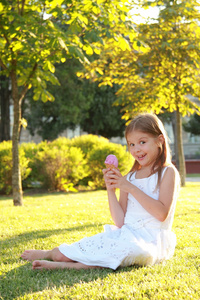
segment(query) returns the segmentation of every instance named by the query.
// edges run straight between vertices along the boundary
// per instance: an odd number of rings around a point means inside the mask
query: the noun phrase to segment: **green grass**
[[[187,177],[200,177],[200,174],[199,173],[196,173],[192,174],[187,174]]]
[[[174,224],[173,228],[177,236],[177,245],[174,257],[169,261],[162,264],[148,267],[135,267],[123,268],[113,271],[108,269],[76,270],[32,271],[30,263],[20,259],[20,254],[26,249],[50,249],[64,242],[72,243],[87,235],[93,235],[103,230],[103,225],[111,223],[107,202],[106,191],[100,191],[71,194],[58,193],[29,196],[24,196],[24,207],[13,207],[12,199],[8,197],[0,197],[0,240],[1,244],[0,255],[0,300],[21,299],[90,299],[156,299],[200,299],[200,199],[200,183],[187,183],[186,187],[182,188],[177,206]]]

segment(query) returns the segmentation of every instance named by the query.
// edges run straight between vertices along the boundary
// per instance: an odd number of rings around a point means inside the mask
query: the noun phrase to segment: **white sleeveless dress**
[[[176,196],[173,202],[167,219],[163,222],[159,221],[147,212],[131,194],[128,195],[127,211],[125,216],[124,225],[120,228],[113,225],[104,225],[104,232],[103,232],[90,237],[86,237],[70,245],[66,244],[61,244],[59,247],[60,252],[72,260],[91,266],[99,266],[114,269],[120,266],[124,267],[134,265],[152,265],[168,259],[173,256],[176,243],[176,236],[171,230],[174,214],[176,202]],[[156,190],[157,178],[157,173],[150,176],[151,177],[140,179],[135,179],[135,173],[127,175],[127,179],[145,193],[156,200],[158,200],[159,190]],[[163,172],[164,175],[166,167]]]

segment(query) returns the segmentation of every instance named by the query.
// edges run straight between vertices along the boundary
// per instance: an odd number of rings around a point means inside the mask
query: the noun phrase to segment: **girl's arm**
[[[116,226],[120,228],[124,225],[124,219],[126,211],[127,205],[127,196],[128,196],[127,192],[120,190],[120,194],[119,201],[118,200],[115,193],[115,189],[112,185],[108,184],[108,179],[107,175],[109,174],[111,177],[112,171],[107,170],[103,170],[105,183],[106,183],[108,197],[109,207],[111,215],[112,218]]]
[[[127,193],[131,193],[143,207],[147,211],[153,216],[157,219],[162,222],[167,218],[172,203],[176,194],[177,183],[178,177],[177,172],[173,166],[169,166],[166,171],[161,182],[160,187],[159,198],[160,199],[156,200],[147,195],[142,191],[134,185],[129,182],[121,176],[120,172],[114,171],[115,174],[112,179],[110,177],[109,183],[113,185],[113,187],[117,187]]]

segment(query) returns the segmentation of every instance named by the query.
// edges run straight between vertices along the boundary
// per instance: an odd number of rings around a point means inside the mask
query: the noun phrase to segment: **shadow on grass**
[[[78,190],[78,192],[73,192],[53,191],[49,191],[45,189],[31,189],[23,190],[23,195],[24,199],[27,197],[32,196],[30,197],[36,198],[50,196],[65,195],[63,196],[72,195],[76,195],[84,193],[92,193],[97,192],[106,191],[105,187],[100,189],[94,189],[82,190]],[[11,200],[13,200],[13,196],[11,195],[0,194],[0,201]]]
[[[25,262],[25,265],[15,268],[5,274],[0,276],[0,299],[9,300],[16,299],[23,296],[27,295],[28,298],[22,298],[25,299],[41,299],[46,299],[45,296],[49,299],[54,297],[56,293],[59,300],[59,296],[55,290],[56,289],[61,294],[66,293],[68,289],[76,285],[92,282],[98,279],[103,279],[105,278],[114,272],[116,273],[133,270],[135,267],[127,268],[119,268],[118,270],[114,271],[110,269],[99,269],[77,270],[73,269],[55,270],[45,270],[41,271],[37,270],[32,270],[32,266],[30,262]],[[38,295],[32,298],[31,296],[34,293],[39,293]],[[44,294],[39,294],[43,292]]]
[[[95,226],[94,225],[94,224],[89,223],[91,224],[86,224],[68,228],[47,230],[39,230],[27,232],[14,236],[4,239],[6,240],[1,240],[1,253],[2,259],[4,255],[6,257],[3,260],[4,263],[11,263],[15,261],[15,257],[11,255],[8,255],[8,250],[9,248],[11,252],[13,250],[11,249],[15,247],[19,248],[19,245],[25,245],[25,246],[27,250],[27,245],[31,240],[35,240],[44,239],[56,234],[58,235],[66,232],[66,240],[63,240],[62,243],[66,242],[67,238],[67,233],[73,231],[79,231],[79,232],[86,228],[88,229]],[[60,245],[52,245],[52,249],[53,248]],[[104,224],[97,224],[101,226]],[[16,253],[16,249],[14,252]],[[36,248],[34,249],[37,249],[37,245]]]
[[[51,289],[67,288],[77,284],[81,282],[87,282],[95,280],[98,278],[103,278],[113,271],[109,270],[83,270],[79,271],[75,270],[50,270],[36,271],[31,269],[31,263],[26,263],[25,265],[15,268],[8,272],[4,275],[0,276],[0,299],[9,300],[24,296],[25,295],[31,294],[48,290],[48,293],[52,293]]]
[[[19,253],[19,257],[20,263],[25,265],[14,268],[10,271],[6,272],[1,271],[0,282],[0,299],[6,300],[15,299],[22,296],[43,291],[48,289],[63,287],[67,288],[72,286],[81,282],[87,282],[96,280],[98,278],[103,278],[114,271],[110,269],[73,270],[56,270],[32,271],[32,263],[24,261],[20,258],[21,253]],[[27,232],[1,241],[1,254],[2,264],[7,265],[11,265],[17,263],[15,246],[19,249],[19,244],[26,245],[30,241],[36,239],[43,239],[51,236],[52,235],[73,231],[80,231],[86,227],[88,228],[95,226],[92,224],[85,225],[62,229],[46,230]]]
[[[54,235],[77,230],[78,231],[85,229],[85,227],[89,228],[94,226],[94,224],[86,224],[69,228],[27,232],[1,241],[1,255],[2,265],[9,265],[9,269],[17,263],[19,267],[14,267],[8,272],[2,270],[0,274],[0,299],[7,300],[17,299],[18,297],[22,297],[24,299],[32,299],[30,294],[43,292],[45,294],[34,296],[40,298],[40,296],[45,298],[46,295],[49,300],[48,295],[52,295],[52,300],[56,290],[64,290],[65,292],[72,287],[76,285],[92,282],[98,279],[102,279],[108,276],[114,272],[116,273],[121,272],[126,270],[130,271],[134,268],[119,268],[118,270],[114,271],[110,269],[99,269],[77,270],[73,269],[69,270],[68,269],[62,270],[45,270],[41,271],[37,270],[32,270],[32,263],[25,261],[20,258],[21,253],[19,253],[19,257],[16,259],[16,251],[15,247],[22,248],[24,243],[25,247],[31,240],[43,239]],[[18,247],[20,243],[22,247]]]
[[[6,195],[4,196],[5,195],[0,195],[0,201],[12,200],[13,199],[12,196],[7,195],[9,196]]]

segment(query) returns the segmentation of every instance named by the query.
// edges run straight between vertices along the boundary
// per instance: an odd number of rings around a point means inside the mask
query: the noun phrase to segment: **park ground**
[[[112,224],[108,208],[106,190],[75,193],[52,193],[28,195],[24,194],[24,206],[14,208],[11,197],[0,197],[0,241],[1,245],[0,266],[0,300],[69,299],[149,299],[154,300],[179,299],[200,299],[200,249],[199,245],[200,235],[200,181],[190,179],[181,190],[177,205],[173,229],[177,237],[177,245],[174,256],[171,260],[159,265],[144,267],[138,267],[120,268],[115,271],[108,269],[76,270],[32,271],[31,263],[22,260],[19,255],[26,249],[50,249],[64,242],[69,243],[75,242],[85,236],[89,236],[102,231],[104,224]]]

